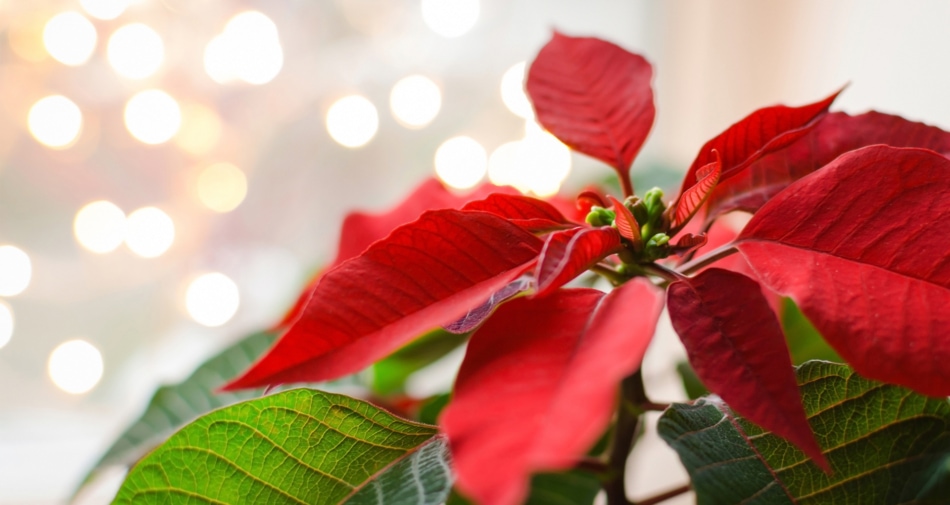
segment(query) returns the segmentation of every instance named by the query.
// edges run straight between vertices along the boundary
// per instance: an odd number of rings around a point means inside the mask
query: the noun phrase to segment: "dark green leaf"
[[[790,444],[739,417],[717,398],[702,399],[691,405],[675,404],[659,419],[659,434],[677,451],[690,474],[700,504],[864,504],[947,503],[947,458],[950,453],[950,404],[944,399],[929,398],[900,387],[878,383],[857,376],[845,365],[813,361],[799,366],[797,374],[806,412],[817,439],[833,469],[833,474],[827,475]]]
[[[791,298],[783,298],[782,303],[781,323],[786,336],[793,363],[797,365],[810,360],[825,360],[835,362],[844,362],[836,352],[827,344],[822,336],[801,311]]]
[[[115,503],[315,504],[435,505],[445,501],[452,483],[447,446],[435,427],[399,419],[369,404],[346,396],[307,389],[296,389],[226,407],[201,417],[175,434],[135,466],[120,490]]]
[[[451,397],[450,393],[445,393],[430,397],[423,402],[419,410],[418,419],[421,422],[435,425],[441,412],[448,403]]]
[[[372,386],[375,393],[382,395],[388,395],[403,392],[406,380],[411,374],[443,357],[466,341],[469,334],[456,334],[440,329],[428,333],[387,357],[373,365],[373,375]]]

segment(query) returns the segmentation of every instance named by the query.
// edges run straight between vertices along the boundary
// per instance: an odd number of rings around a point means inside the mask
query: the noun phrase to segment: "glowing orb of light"
[[[100,380],[103,374],[103,362],[101,353],[97,348],[85,340],[76,339],[62,343],[53,350],[48,361],[48,373],[54,384],[62,390],[71,394],[81,394],[90,391]]]
[[[155,207],[144,207],[133,212],[127,217],[125,243],[134,253],[144,258],[153,258],[159,256],[168,250],[174,241],[175,233],[174,223],[166,213]]]
[[[124,112],[125,125],[132,136],[143,143],[154,145],[166,142],[176,134],[181,126],[182,117],[180,108],[176,100],[162,90],[152,89],[136,93],[126,104]]]
[[[480,12],[480,0],[422,0],[421,5],[423,19],[425,23],[432,31],[446,38],[455,38],[467,33],[477,22]]]
[[[213,327],[222,325],[229,321],[237,312],[240,302],[238,287],[231,279],[220,273],[214,272],[200,276],[190,283],[187,289],[185,303],[187,311],[196,322],[205,326]]]
[[[486,174],[488,161],[485,149],[474,139],[464,136],[458,136],[443,142],[437,150],[435,156],[435,171],[439,178],[449,186],[459,189],[466,189],[475,186]]]
[[[390,107],[393,114],[402,125],[411,128],[420,128],[430,123],[436,116],[440,110],[442,99],[440,90],[437,84],[430,79],[420,75],[413,75],[404,78],[397,82],[392,89],[390,96]]]
[[[95,48],[97,40],[97,33],[95,28],[89,20],[77,12],[69,11],[58,14],[46,23],[43,33],[43,39],[46,50],[55,60],[70,66],[79,66],[89,60]]]
[[[11,245],[0,246],[0,296],[14,296],[19,294],[28,287],[32,276],[32,264],[30,258],[23,250]]]
[[[273,21],[263,13],[255,11],[248,11],[237,14],[227,23],[223,32],[213,38],[205,48],[204,57],[204,64],[206,72],[214,81],[223,84],[237,80],[256,85],[264,84],[274,79],[283,67],[284,58],[277,28]]]
[[[207,154],[217,145],[222,133],[222,121],[214,110],[206,106],[195,103],[191,103],[182,107],[182,124],[174,139],[175,144],[188,153],[197,156]]]
[[[217,163],[204,169],[198,177],[197,188],[199,199],[206,207],[216,212],[228,212],[234,209],[244,200],[247,190],[247,180],[243,172],[234,165],[227,163]]]
[[[81,246],[90,251],[99,254],[111,252],[121,245],[125,239],[126,231],[126,217],[124,213],[119,207],[112,203],[104,200],[100,200],[87,204],[78,211],[75,217],[73,229],[75,237]]]
[[[14,318],[12,310],[9,305],[2,301],[0,301],[0,348],[2,348],[8,344],[12,337],[14,329]]]
[[[131,79],[143,79],[155,73],[161,65],[164,58],[164,45],[160,36],[155,30],[141,23],[133,23],[122,27],[115,31],[109,39],[107,50],[108,61],[115,71],[124,77]]]
[[[80,4],[89,15],[95,18],[103,20],[111,20],[116,18],[123,13],[128,6],[130,0],[80,0]]]
[[[378,130],[379,120],[376,107],[367,99],[358,95],[352,95],[340,99],[333,103],[327,113],[326,124],[330,136],[337,142],[346,147],[353,148],[360,147],[368,143],[374,136]]]
[[[73,145],[81,132],[83,121],[82,112],[76,104],[64,96],[58,95],[52,95],[41,99],[32,106],[28,115],[28,128],[33,137],[42,144],[53,149],[64,149]]]
[[[532,105],[527,96],[524,89],[524,85],[526,66],[526,62],[520,62],[509,68],[503,75],[500,88],[503,102],[510,111],[514,114],[525,119],[534,119],[534,114]]]

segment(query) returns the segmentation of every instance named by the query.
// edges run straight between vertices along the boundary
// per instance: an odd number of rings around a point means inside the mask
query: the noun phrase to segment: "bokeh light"
[[[485,176],[487,168],[487,154],[484,148],[472,138],[464,136],[458,136],[450,139],[441,144],[435,155],[435,171],[439,178],[449,186],[459,189],[466,189],[475,186]]]
[[[145,258],[153,258],[161,255],[168,250],[174,241],[175,235],[175,230],[173,221],[166,213],[155,207],[144,207],[133,212],[127,217],[125,244],[136,254]]]
[[[390,108],[395,118],[404,126],[411,128],[420,128],[430,123],[437,115],[441,106],[441,92],[437,84],[426,77],[419,75],[412,75],[402,79],[393,86],[390,96]]]
[[[69,66],[76,66],[84,64],[91,56],[95,48],[97,40],[97,35],[94,25],[86,18],[75,11],[68,11],[56,15],[46,23],[43,33],[44,46],[49,54],[58,61]]]
[[[8,344],[12,337],[14,329],[14,318],[13,311],[7,303],[0,301],[0,348],[2,348]]]
[[[32,106],[28,115],[28,128],[33,137],[42,144],[53,149],[64,149],[73,145],[79,136],[83,124],[82,112],[76,104],[64,96],[58,95],[52,95],[41,99]]]
[[[11,245],[0,246],[0,296],[14,296],[19,294],[28,287],[32,276],[32,264],[30,258],[23,250]]]
[[[264,84],[274,79],[282,69],[284,57],[277,28],[271,19],[262,13],[255,11],[247,11],[236,15],[227,23],[223,32],[212,39],[205,48],[204,63],[206,73],[216,82],[223,84],[238,80],[255,85]]]
[[[126,104],[124,114],[125,125],[132,136],[143,143],[155,145],[166,142],[176,134],[181,126],[182,117],[180,108],[176,100],[162,90],[152,89],[137,93]]]
[[[80,394],[88,392],[100,381],[104,369],[102,356],[99,350],[89,342],[80,339],[76,339],[62,343],[53,350],[48,361],[48,372],[51,379],[58,388],[70,394]]]
[[[215,272],[202,275],[191,282],[187,289],[185,302],[188,313],[197,323],[211,327],[220,326],[228,322],[235,314],[240,304],[238,287],[232,280],[223,274]]]
[[[197,184],[197,190],[200,201],[208,208],[216,212],[227,212],[233,210],[244,200],[247,190],[247,181],[243,172],[237,167],[229,163],[218,163],[205,168],[198,177]]]
[[[107,49],[108,60],[113,69],[122,76],[131,79],[140,79],[145,78],[155,73],[161,65],[164,58],[164,45],[160,36],[156,31],[142,23],[134,23],[120,27],[110,37]]]
[[[326,119],[326,125],[329,133],[334,140],[345,147],[356,148],[364,145],[370,141],[376,133],[379,125],[379,120],[376,108],[368,99],[358,95],[352,95],[340,99],[333,103],[328,111]]]
[[[437,34],[447,38],[455,38],[467,33],[477,22],[480,12],[480,0],[422,0],[421,7],[423,19],[428,27]]]
[[[80,245],[89,251],[99,254],[111,252],[121,245],[125,239],[126,223],[126,216],[120,208],[111,202],[101,200],[87,204],[78,211],[74,220],[73,232]]]
[[[8,31],[7,36],[11,48],[17,56],[27,61],[36,63],[41,62],[50,57],[44,46],[43,39],[43,32],[48,18],[38,13],[23,19],[18,23],[14,23],[7,26]]]
[[[130,0],[80,0],[80,4],[85,11],[92,17],[103,20],[111,20],[116,18],[123,13],[128,6]]]
[[[571,167],[571,156],[569,148],[552,135],[532,122],[528,122],[525,137],[521,140],[507,143],[500,146],[493,152],[489,160],[488,177],[493,184],[513,186],[523,193],[530,193],[539,196],[549,196],[558,192],[563,181],[568,177]]]
[[[222,131],[222,123],[216,112],[207,106],[195,103],[191,103],[182,106],[182,124],[174,139],[175,144],[190,155],[199,156],[209,153],[219,142]]]
[[[520,62],[509,68],[503,75],[500,86],[502,99],[507,108],[516,115],[525,119],[534,119],[534,112],[532,106],[525,92],[524,87],[526,64],[525,62]]]

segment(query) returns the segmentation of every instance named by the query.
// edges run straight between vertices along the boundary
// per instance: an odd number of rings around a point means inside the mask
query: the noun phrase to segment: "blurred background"
[[[658,2],[619,0],[30,0],[0,0],[0,504],[61,504],[116,435],[137,416],[158,384],[179,380],[210,355],[247,334],[275,323],[313,272],[332,257],[341,218],[352,209],[384,210],[429,175],[461,190],[487,180],[539,195],[570,192],[611,175],[607,167],[571,152],[536,126],[522,89],[524,67],[556,28],[568,34],[600,36],[646,56],[654,65],[658,121],[634,170],[639,181],[673,185],[703,142],[756,108],[779,103],[801,106],[851,83],[834,108],[854,112],[876,109],[950,129],[950,2],[690,0]],[[635,495],[644,496],[687,481],[674,456],[656,440],[641,443],[631,473]],[[668,335],[658,341],[646,365],[648,391],[660,402],[684,397],[670,364],[681,355]],[[84,498],[84,503],[107,503],[120,476]],[[422,395],[449,386],[451,370],[438,383],[418,386]]]

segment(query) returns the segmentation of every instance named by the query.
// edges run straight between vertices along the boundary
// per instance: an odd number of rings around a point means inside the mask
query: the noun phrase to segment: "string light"
[[[239,80],[254,85],[261,85],[271,81],[277,76],[283,65],[283,52],[277,28],[271,19],[262,13],[255,11],[247,11],[236,15],[227,23],[223,32],[212,39],[206,47],[204,55],[205,72],[217,83],[223,84]]]
[[[459,189],[465,189],[473,187],[485,176],[487,168],[487,154],[484,148],[472,138],[464,136],[459,136],[447,140],[437,149],[434,160],[436,173],[441,180],[450,186]]]
[[[237,285],[229,278],[222,273],[215,272],[202,275],[191,282],[186,291],[186,309],[193,319],[200,324],[211,327],[221,326],[227,322],[235,315],[240,303]]]
[[[432,31],[446,38],[453,38],[461,36],[471,30],[477,21],[480,13],[480,5],[479,0],[422,0],[421,5],[423,20]]]
[[[83,122],[82,113],[78,106],[66,97],[59,95],[53,95],[41,99],[32,106],[28,115],[28,128],[33,137],[42,144],[53,149],[65,149],[71,147],[77,139],[81,131]]]
[[[9,305],[2,301],[0,301],[0,348],[2,348],[8,344],[12,337],[14,329],[14,319],[13,312]]]
[[[164,45],[159,34],[149,27],[141,23],[133,23],[122,27],[115,31],[110,38],[107,49],[108,60],[113,69],[122,76],[131,79],[143,79],[155,73],[161,65],[164,58]]]
[[[524,87],[526,64],[525,62],[520,62],[509,68],[503,75],[500,88],[503,102],[512,113],[522,118],[530,120],[534,118],[534,112],[531,104],[525,92]]]
[[[104,367],[101,353],[95,346],[84,340],[76,339],[62,343],[53,350],[48,361],[48,372],[51,379],[58,388],[70,394],[82,394],[88,392],[97,385],[102,376]]]
[[[413,75],[404,78],[397,82],[392,89],[390,96],[390,107],[393,114],[399,123],[409,128],[420,128],[428,124],[436,117],[441,107],[441,92],[437,84],[430,79],[420,75]]]
[[[46,50],[55,60],[70,66],[79,66],[89,60],[95,48],[97,40],[97,35],[94,25],[86,18],[75,11],[67,11],[55,16],[46,23],[43,33],[43,39]]]
[[[375,135],[379,125],[378,113],[374,105],[367,99],[358,95],[352,95],[340,99],[333,103],[327,113],[326,124],[329,133],[334,140],[345,147],[354,148],[360,147],[368,143]]]
[[[247,190],[247,182],[244,173],[234,165],[227,163],[217,163],[204,169],[198,177],[197,188],[199,199],[206,207],[216,212],[228,212],[234,209],[244,200]]]
[[[0,296],[4,296],[8,297],[18,295],[29,286],[32,275],[32,264],[29,257],[26,252],[12,245],[0,246]]]
[[[116,249],[125,240],[126,222],[126,216],[120,208],[111,202],[101,200],[87,204],[78,211],[74,220],[74,235],[81,246],[90,251],[99,254],[107,253]]]
[[[175,233],[174,223],[168,215],[156,207],[144,207],[133,212],[127,217],[125,243],[132,252],[144,258],[153,258],[161,255],[168,250],[174,241]]]
[[[89,15],[95,18],[103,20],[111,20],[116,18],[124,12],[129,4],[129,0],[80,0],[80,4]]]
[[[125,125],[132,136],[143,143],[154,145],[166,142],[172,138],[178,131],[181,125],[181,111],[177,102],[164,91],[153,89],[140,92],[132,97],[126,104],[124,112]]]

